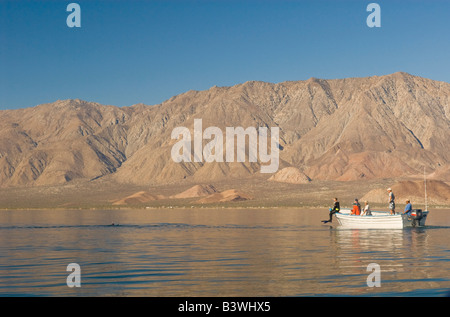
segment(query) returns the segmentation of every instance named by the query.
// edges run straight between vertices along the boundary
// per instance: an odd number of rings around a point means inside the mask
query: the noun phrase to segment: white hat
[[[392,189],[390,188],[386,189],[389,191],[392,191]]]

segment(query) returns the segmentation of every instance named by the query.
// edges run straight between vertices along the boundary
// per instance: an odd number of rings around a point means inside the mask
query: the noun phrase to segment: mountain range
[[[17,187],[66,184],[75,181],[92,181],[101,178],[124,184],[152,185],[177,183],[184,179],[196,183],[260,176],[260,162],[174,162],[171,158],[171,148],[176,141],[171,138],[172,129],[182,126],[193,130],[194,119],[202,119],[203,127],[214,126],[223,130],[227,127],[279,127],[280,170],[291,166],[306,179],[347,181],[382,178],[396,178],[423,175],[424,171],[433,179],[448,181],[450,172],[450,84],[399,72],[389,75],[360,78],[328,79],[311,78],[307,80],[272,83],[253,81],[229,87],[213,87],[204,91],[189,91],[173,97],[158,105],[137,104],[129,107],[119,107],[74,99],[58,101],[22,109],[0,111],[0,187]]]

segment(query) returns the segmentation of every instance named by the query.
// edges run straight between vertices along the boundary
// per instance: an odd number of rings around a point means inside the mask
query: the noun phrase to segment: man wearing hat
[[[388,188],[387,190],[389,194],[389,207],[390,213],[391,215],[395,214],[395,197],[393,192],[391,188]]]
[[[409,199],[407,199],[406,202],[405,210],[404,210],[403,214],[408,214],[406,215],[410,216],[412,211],[412,207],[411,203]]]

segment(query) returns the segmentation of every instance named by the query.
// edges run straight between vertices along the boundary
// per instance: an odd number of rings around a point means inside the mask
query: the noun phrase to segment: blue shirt
[[[408,203],[405,208],[404,212],[410,214],[412,210],[412,206],[411,203]]]

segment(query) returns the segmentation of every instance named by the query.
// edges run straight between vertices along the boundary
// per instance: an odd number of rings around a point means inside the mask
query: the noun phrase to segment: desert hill
[[[152,201],[159,200],[167,198],[166,197],[162,195],[157,195],[144,191],[140,191],[138,192],[121,199],[117,200],[112,203],[112,205],[128,205],[146,203]]]
[[[92,181],[101,178],[124,184],[178,184],[182,182],[203,183],[228,179],[244,179],[260,173],[261,162],[176,163],[171,160],[171,147],[177,141],[170,138],[173,128],[182,126],[193,130],[194,119],[202,118],[204,128],[214,126],[223,130],[227,127],[280,127],[280,170],[286,167],[296,168],[313,180],[334,180],[349,181],[361,179],[394,178],[420,174],[425,166],[429,174],[437,180],[446,180],[450,158],[450,84],[401,73],[392,75],[328,80],[312,78],[308,80],[282,83],[248,82],[230,87],[214,87],[205,91],[190,91],[171,98],[161,104],[152,106],[141,104],[122,108],[78,100],[62,100],[25,109],[0,111],[0,187],[13,187],[64,184],[77,180]]]
[[[170,200],[177,199],[200,198],[200,199],[192,202],[196,203],[205,204],[211,203],[224,202],[241,201],[253,199],[252,196],[235,189],[231,189],[220,192],[212,185],[195,185],[180,193],[168,196],[152,193],[148,191],[140,191],[120,199],[114,201],[111,205],[126,205],[130,206],[140,204],[147,203],[158,200]]]
[[[253,197],[247,194],[235,189],[229,189],[231,190],[226,190],[222,192],[212,194],[198,200],[196,203],[204,204],[213,203],[229,202],[238,201],[242,201],[249,200],[253,199]]]
[[[180,199],[188,198],[192,198],[206,196],[210,195],[217,192],[216,188],[212,185],[194,185],[194,186],[178,194],[171,196],[171,198]]]
[[[306,184],[311,181],[311,179],[297,168],[293,167],[285,167],[274,174],[267,180],[272,181],[287,183],[296,184]]]

